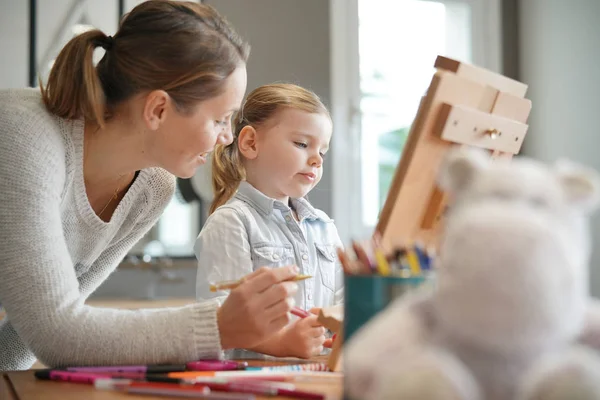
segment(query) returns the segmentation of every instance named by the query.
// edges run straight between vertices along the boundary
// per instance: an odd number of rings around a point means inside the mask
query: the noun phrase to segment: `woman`
[[[114,38],[94,29],[76,37],[61,50],[42,93],[32,89],[0,91],[0,303],[8,315],[0,323],[0,370],[28,369],[37,358],[48,366],[183,362],[196,359],[220,357],[222,349],[254,347],[287,324],[296,284],[287,281],[298,272],[295,267],[256,271],[219,306],[214,302],[198,303],[180,308],[133,311],[91,308],[83,302],[114,270],[127,252],[155,223],[173,195],[175,177],[191,177],[215,145],[232,142],[230,118],[239,107],[246,87],[246,64],[249,48],[211,7],[190,2],[148,1],[137,6],[124,18]],[[92,57],[97,46],[106,52],[95,68]]]

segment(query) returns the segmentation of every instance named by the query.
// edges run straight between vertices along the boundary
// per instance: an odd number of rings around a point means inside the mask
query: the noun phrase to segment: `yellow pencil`
[[[242,279],[233,281],[224,281],[213,284],[210,285],[210,291],[215,292],[221,290],[225,290],[234,289],[240,285],[244,281],[243,277]],[[313,277],[309,275],[305,275],[299,274],[301,275],[297,275],[288,281],[299,281],[311,278]]]
[[[421,270],[419,261],[418,257],[413,248],[409,248],[411,249],[407,249],[406,256],[410,271],[413,276],[417,276],[421,275]]]
[[[387,261],[385,254],[379,249],[375,249],[375,257],[378,271],[381,275],[386,276],[390,275],[391,271],[389,264]]]

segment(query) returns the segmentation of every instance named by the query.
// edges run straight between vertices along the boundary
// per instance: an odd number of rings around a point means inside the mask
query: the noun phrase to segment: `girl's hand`
[[[294,304],[293,296],[298,288],[297,284],[289,280],[298,274],[298,269],[295,265],[273,269],[269,268],[262,268],[247,276],[242,284],[232,291],[217,312],[217,321],[222,349],[241,348],[251,348],[263,342],[286,326],[291,318],[290,311]]]
[[[323,346],[326,340],[325,333],[325,329],[317,320],[317,315],[314,314],[308,317],[300,319],[285,327],[280,336],[280,344],[282,349],[282,353],[286,356],[290,356],[302,358],[310,358],[320,354],[323,350]]]

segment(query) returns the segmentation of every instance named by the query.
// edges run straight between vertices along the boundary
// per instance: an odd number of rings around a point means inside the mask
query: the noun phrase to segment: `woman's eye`
[[[228,125],[230,123],[232,116],[228,116],[221,120],[216,120],[215,122],[217,125],[224,126],[224,127]]]
[[[294,142],[295,144],[296,145],[301,148],[307,148],[307,144],[302,142]]]
[[[326,153],[322,152],[319,153],[322,159],[325,159],[326,155]]]

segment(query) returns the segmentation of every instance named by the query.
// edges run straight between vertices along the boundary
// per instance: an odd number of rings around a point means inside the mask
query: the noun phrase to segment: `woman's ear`
[[[258,156],[258,140],[257,133],[254,127],[247,125],[243,127],[238,136],[237,143],[240,154],[244,156],[244,158],[251,160],[254,159]]]
[[[154,90],[147,95],[144,103],[143,114],[143,119],[145,124],[148,129],[154,131],[158,129],[166,117],[167,107],[172,98],[163,90]]]

